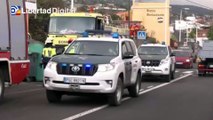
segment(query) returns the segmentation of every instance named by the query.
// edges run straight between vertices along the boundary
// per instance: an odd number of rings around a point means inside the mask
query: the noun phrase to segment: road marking
[[[73,120],[84,116],[92,113],[98,111],[107,107],[109,106],[107,105],[102,105],[102,106],[94,108],[89,110],[75,115],[68,118],[62,119],[65,120]]]
[[[139,93],[140,95],[148,92],[154,90],[165,86],[171,84],[180,80],[187,77],[191,76],[193,74],[187,74],[185,75],[175,79],[170,82],[161,84],[150,89],[148,89]]]
[[[194,72],[195,71],[186,71],[182,73],[186,74],[190,74]]]
[[[140,89],[140,92],[144,90],[145,89]]]
[[[180,71],[176,70],[175,73],[178,73]]]
[[[147,88],[149,89],[153,87],[154,86],[148,86]]]
[[[108,107],[110,105],[106,104],[101,106],[85,111],[80,113],[69,117],[62,120],[74,120],[82,117],[95,112],[103,109]],[[159,85],[143,91],[139,90],[142,92],[138,93],[141,95],[151,91],[162,87],[173,83],[187,77],[191,76],[193,74],[187,74],[185,75],[175,79],[172,81],[168,83],[164,83]],[[127,98],[123,98],[122,101],[125,101],[131,99],[131,97],[125,97]]]

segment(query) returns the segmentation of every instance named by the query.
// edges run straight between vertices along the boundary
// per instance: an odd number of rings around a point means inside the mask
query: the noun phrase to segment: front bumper
[[[170,73],[170,67],[167,65],[162,66],[164,65],[162,65],[157,67],[153,67],[143,66],[141,67],[142,75],[169,75]]]
[[[46,68],[44,72],[44,77],[45,75],[44,82],[44,86],[49,90],[64,91],[69,92],[88,93],[113,93],[115,90],[117,82],[118,75],[114,74],[117,72],[115,70],[104,72],[97,72],[92,76],[83,76],[65,75],[60,75],[55,71],[52,70],[48,68]],[[64,77],[70,77],[81,78],[85,78],[86,80],[87,81],[83,84],[68,84],[64,82]]]
[[[211,68],[207,69],[198,69],[199,73],[209,72],[213,72],[213,68],[209,69]]]
[[[191,67],[192,63],[190,62],[179,62],[177,60],[175,66],[178,68],[187,68]]]

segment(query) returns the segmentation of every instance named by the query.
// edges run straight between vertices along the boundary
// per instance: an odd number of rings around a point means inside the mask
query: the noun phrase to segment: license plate
[[[208,66],[211,68],[213,68],[213,65]]]
[[[176,64],[180,65],[184,63],[181,62],[176,62]]]
[[[153,68],[146,68],[145,71],[148,72],[153,71]]]
[[[79,89],[80,89],[80,85],[78,84],[70,84],[70,88],[74,90]]]
[[[85,78],[81,78],[69,77],[64,77],[64,83],[73,84],[85,84],[86,83],[86,79]]]

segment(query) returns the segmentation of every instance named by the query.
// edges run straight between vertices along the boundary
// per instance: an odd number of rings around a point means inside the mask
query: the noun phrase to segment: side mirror
[[[175,55],[175,53],[171,53],[171,55],[169,56],[174,57]]]
[[[125,54],[124,52],[123,59],[129,59],[134,57],[134,55],[130,52],[126,52]]]
[[[65,50],[65,48],[61,48],[56,51],[56,55],[58,55],[62,54]]]

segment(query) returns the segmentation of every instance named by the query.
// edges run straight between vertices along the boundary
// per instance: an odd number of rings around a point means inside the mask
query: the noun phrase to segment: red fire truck
[[[29,65],[30,61],[28,59],[28,40],[26,19],[26,15],[20,13],[22,12],[20,11],[25,9],[25,5],[24,0],[1,0],[0,3],[0,34],[0,101],[3,99],[5,86],[6,83],[10,85],[17,84],[21,82],[25,79],[29,72]]]

